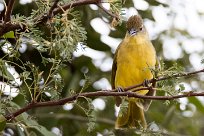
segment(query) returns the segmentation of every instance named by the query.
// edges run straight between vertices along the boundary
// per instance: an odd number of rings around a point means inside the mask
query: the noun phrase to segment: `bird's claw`
[[[147,79],[145,79],[143,83],[143,86],[146,87],[150,87],[151,85],[149,84],[151,84],[149,80]]]
[[[124,89],[122,87],[118,87],[116,88],[117,92],[124,92]]]

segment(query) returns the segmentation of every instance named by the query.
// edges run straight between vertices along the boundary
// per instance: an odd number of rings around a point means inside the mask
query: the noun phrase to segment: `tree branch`
[[[180,73],[169,76],[160,77],[151,79],[150,81],[149,79],[149,83],[151,83],[165,80],[173,78],[177,78],[191,76],[199,73],[203,73],[204,71],[204,69],[202,69],[197,71],[185,73]],[[135,88],[140,87],[144,85],[144,81],[143,83],[139,84],[124,88],[124,91],[127,91]]]
[[[127,91],[135,88],[135,90],[134,91],[144,90],[151,88],[149,87],[137,88],[140,87],[145,83],[142,83],[137,85],[125,88],[124,87],[125,92],[117,92],[117,89],[111,90],[104,90],[100,91],[92,92],[79,93],[72,96],[54,101],[40,102],[32,102],[26,106],[21,109],[20,109],[15,112],[5,116],[6,120],[10,120],[23,113],[33,108],[40,107],[52,106],[63,105],[66,103],[70,103],[75,101],[76,100],[81,97],[90,97],[109,96],[122,96],[138,98],[144,99],[159,100],[171,100],[186,97],[200,96],[204,96],[204,91],[202,92],[185,92],[185,94],[178,95],[174,96],[152,96],[140,95],[134,92],[133,92]],[[196,71],[182,74],[176,74],[171,76],[163,77],[155,79],[151,79],[150,82],[166,80],[172,78],[176,78],[181,77],[194,75],[199,73],[204,72],[204,69]]]
[[[52,17],[53,15],[53,10],[56,8],[59,1],[60,0],[55,0],[54,4],[53,5],[50,9],[48,13],[48,17]]]
[[[19,30],[22,32],[27,30],[27,26],[23,24],[14,24],[10,22],[6,22],[8,23],[0,23],[0,37],[4,35],[6,33],[10,31]]]
[[[55,0],[55,1],[47,14],[40,17],[40,19],[35,19],[37,20],[37,24],[44,23],[45,23],[54,16],[53,11],[57,6],[57,5],[59,1],[60,0]]]
[[[64,11],[73,7],[81,6],[83,5],[94,4],[98,5],[98,4],[102,3],[102,0],[80,0],[72,2],[68,4],[64,5],[60,7],[57,6],[57,5],[59,1],[60,0],[56,0],[50,9],[48,13],[41,16],[40,18],[36,19],[36,24],[46,23],[48,20],[49,19],[58,14],[63,12]],[[11,23],[7,24],[10,20],[10,18],[12,11],[15,0],[11,0],[10,2],[9,0],[8,6],[5,17],[5,22],[8,22],[5,24],[0,24],[0,37],[6,33],[10,31],[15,31],[13,30],[19,29],[20,31],[24,31],[28,28],[27,27],[26,25],[23,25],[23,28],[21,24],[13,24]],[[107,14],[117,19],[119,18],[115,15],[104,9],[103,9]]]
[[[104,11],[104,12],[117,20],[120,20],[118,16],[112,13],[106,9],[100,4],[98,4],[96,5]]]
[[[48,13],[48,14],[42,16],[38,19],[37,20],[37,24],[46,23],[48,20],[50,12],[52,13],[52,16],[54,16],[60,13],[63,13],[64,11],[73,7],[85,5],[90,4],[97,4],[101,2],[101,0],[77,0],[79,1],[74,1],[68,4],[58,7],[57,6],[58,1],[56,4],[56,0],[54,4],[55,5],[53,5]]]
[[[54,16],[55,15],[59,13],[64,13],[62,12],[73,7],[85,5],[92,4],[97,4],[101,3],[101,0],[77,0],[79,1],[75,1],[73,2],[68,4],[61,7],[56,8],[53,12]]]
[[[4,21],[5,23],[10,21],[11,16],[13,9],[13,5],[14,7],[15,0],[9,0],[9,2],[6,10],[5,17]]]
[[[4,117],[8,120],[10,120],[16,117],[24,112],[25,112],[33,108],[40,107],[54,106],[63,105],[66,103],[70,103],[76,100],[81,97],[88,97],[105,96],[122,96],[138,98],[144,99],[159,100],[170,100],[187,97],[200,96],[204,96],[204,91],[199,93],[189,92],[181,95],[171,96],[153,96],[139,95],[134,92],[118,92],[102,91],[98,91],[96,92],[90,92],[78,94],[67,98],[62,99],[55,101],[42,102],[32,103],[29,104],[23,108],[16,111],[16,112],[9,114],[11,115],[7,115]]]

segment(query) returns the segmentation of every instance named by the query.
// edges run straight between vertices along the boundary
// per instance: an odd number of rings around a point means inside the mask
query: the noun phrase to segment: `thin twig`
[[[99,91],[95,92],[90,92],[78,94],[70,97],[54,101],[42,102],[31,103],[24,107],[20,109],[15,112],[5,116],[6,119],[9,120],[10,120],[23,113],[33,108],[42,107],[64,105],[65,103],[69,103],[74,101],[78,99],[80,97],[87,97],[110,96],[122,96],[138,98],[144,99],[157,100],[170,100],[187,97],[200,96],[204,96],[204,91],[199,93],[197,93],[191,92],[180,95],[172,96],[152,96],[140,95],[134,92],[114,92],[102,91]]]
[[[157,81],[155,82],[160,81],[172,78],[178,78],[182,77],[191,76],[199,73],[203,73],[204,71],[204,69],[203,69],[196,71],[192,72],[184,73],[175,74],[170,76],[160,77],[159,78],[150,80],[150,82],[153,82],[153,80]]]
[[[9,2],[6,10],[5,19],[4,18],[5,23],[10,21],[12,12],[13,11],[13,7],[15,2],[15,0],[9,0]]]
[[[160,100],[171,100],[185,97],[200,96],[204,96],[204,91],[199,93],[189,92],[184,94],[173,96],[152,96],[140,95],[134,92],[127,91],[134,89],[134,91],[144,90],[149,89],[148,87],[138,88],[136,87],[140,87],[145,83],[142,83],[137,85],[125,88],[124,87],[125,92],[117,92],[117,89],[111,90],[105,90],[93,92],[88,92],[76,94],[72,96],[54,101],[42,102],[33,102],[24,107],[20,109],[15,112],[5,116],[6,120],[10,120],[23,113],[33,108],[38,107],[55,106],[60,105],[64,105],[65,103],[69,103],[73,102],[79,98],[80,97],[87,97],[112,96],[123,96],[139,98],[143,99]],[[204,69],[196,71],[182,74],[176,74],[172,76],[163,77],[155,79],[150,80],[150,82],[155,82],[165,80],[172,78],[176,78],[181,77],[194,75],[199,73],[204,72]]]
[[[101,8],[104,12],[117,20],[121,20],[120,19],[117,15],[112,13],[106,9],[100,4],[95,4],[100,8]]]
[[[44,16],[40,17],[39,21],[37,18],[37,23],[45,23],[54,16],[53,11],[57,6],[57,5],[59,1],[60,0],[55,0],[55,1],[51,7],[49,11],[46,15],[42,15]]]
[[[155,78],[149,80],[149,83],[152,83],[165,80],[173,78],[178,78],[194,75],[199,73],[203,73],[204,71],[204,69],[202,69],[197,71],[185,73],[173,74],[175,75],[161,77]],[[140,87],[144,85],[144,82],[136,85],[135,85],[124,88],[123,87],[124,91],[132,90],[131,89]]]
[[[47,22],[49,18],[51,18],[56,15],[60,13],[63,13],[64,11],[73,7],[81,6],[84,5],[93,4],[98,5],[96,4],[102,3],[102,0],[81,0],[75,1],[65,5],[58,7],[57,6],[57,5],[59,1],[60,0],[56,0],[53,5],[50,9],[48,13],[43,15],[39,18],[36,18],[36,24],[46,23]],[[19,29],[20,32],[25,31],[26,26],[21,27],[23,26],[20,24],[11,24],[11,22],[8,26],[7,23],[0,28],[0,36],[1,36],[10,31],[15,31],[13,30]],[[14,2],[16,1],[14,0],[10,0],[8,5],[11,5],[9,6],[8,7],[8,11],[6,12],[5,19],[6,22],[10,21],[10,16],[12,12]],[[110,15],[117,19],[119,18],[115,15],[109,12],[104,10],[105,12]]]
[[[74,1],[68,4],[58,7],[55,7],[58,5],[56,3],[56,6],[55,5],[54,7],[55,3],[54,4],[51,8],[48,14],[44,15],[43,14],[40,18],[34,19],[36,20],[36,24],[40,24],[45,23],[48,21],[48,16],[46,16],[50,14],[51,11],[52,16],[54,16],[60,13],[63,13],[64,11],[73,7],[85,5],[92,4],[97,4],[101,2],[101,0],[77,0],[79,1]]]
[[[39,18],[41,19],[35,19],[37,20],[37,24],[43,23],[47,23],[45,22],[49,20],[47,19],[50,14],[52,15],[50,16],[55,16],[56,14],[61,13],[65,10],[69,9],[69,8],[83,5],[92,4],[96,4],[101,2],[101,0],[81,0],[75,1],[66,5],[65,5],[61,7],[57,7],[58,0],[53,4],[53,5],[49,11],[47,15],[43,15],[43,16]],[[16,0],[10,0],[8,3],[8,5],[5,17],[5,22],[7,22],[8,23],[0,24],[0,37],[6,33],[10,31],[19,30],[21,32],[25,31],[27,28],[27,26],[25,25],[19,24],[15,24],[9,23],[11,14],[12,13],[13,5],[15,1]]]
[[[59,7],[55,9],[54,8],[53,14],[55,15],[59,13],[63,13],[63,11],[69,9],[73,7],[85,5],[92,4],[96,4],[101,3],[101,0],[77,0],[79,1],[75,1],[65,5],[61,7]]]
[[[55,0],[54,4],[53,5],[50,9],[48,13],[48,17],[50,17],[50,19],[53,15],[53,10],[56,8],[59,1],[60,0]]]

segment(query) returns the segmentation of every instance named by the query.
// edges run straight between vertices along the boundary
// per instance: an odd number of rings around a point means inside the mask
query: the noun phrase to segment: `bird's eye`
[[[143,27],[140,27],[139,30],[142,31],[143,29]]]

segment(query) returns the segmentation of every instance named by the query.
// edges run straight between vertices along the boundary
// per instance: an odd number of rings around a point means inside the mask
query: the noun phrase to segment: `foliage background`
[[[203,47],[204,30],[203,26],[204,20],[204,9],[202,0],[190,1],[173,0],[169,1],[165,0],[150,1],[138,0],[131,0],[123,2],[121,11],[123,20],[121,25],[117,26],[115,29],[110,27],[112,18],[95,5],[89,5],[77,7],[69,13],[73,13],[69,19],[77,18],[76,24],[81,21],[80,31],[86,33],[87,38],[79,35],[79,41],[85,40],[84,45],[78,45],[76,50],[72,47],[67,45],[63,40],[56,45],[65,45],[55,49],[49,54],[38,50],[47,48],[41,47],[35,48],[29,39],[25,46],[25,52],[16,51],[23,63],[31,62],[25,66],[38,76],[41,76],[39,71],[43,71],[43,76],[47,77],[54,62],[61,67],[57,71],[61,78],[59,82],[55,81],[51,83],[52,87],[59,91],[48,92],[52,95],[41,95],[43,101],[67,97],[74,93],[82,91],[87,92],[103,89],[111,89],[109,81],[110,77],[113,54],[115,50],[125,34],[125,20],[130,16],[138,13],[144,18],[145,24],[155,47],[159,58],[164,62],[164,69],[168,69],[173,66],[178,72],[181,66],[183,71],[191,71],[201,69],[203,66],[202,62],[204,46]],[[73,104],[67,104],[63,106],[35,108],[26,112],[30,115],[24,114],[12,123],[7,123],[6,129],[1,133],[15,135],[34,135],[45,134],[51,131],[58,135],[130,135],[137,134],[133,132],[118,131],[114,130],[114,122],[117,109],[114,104],[114,99],[111,97],[101,97],[99,98],[93,98],[93,101],[85,98],[81,98]],[[190,98],[183,98],[178,101],[154,101],[146,115],[147,120],[149,124],[149,130],[143,134],[150,135],[165,135],[202,135],[204,123],[203,114],[204,112],[203,97],[194,97]],[[202,91],[204,77],[201,73],[200,75],[166,82],[159,85],[159,87],[163,87],[172,93],[179,88],[183,87],[183,91]],[[24,82],[15,97],[9,97],[8,94],[13,94],[2,90],[1,97],[1,113],[6,114],[6,106],[12,107],[17,104],[21,107],[31,100],[27,86]],[[31,14],[33,9],[38,9],[38,5],[33,2],[22,5],[17,0],[13,12],[17,21],[23,16],[28,19],[28,25],[32,17],[39,16],[43,12],[36,12],[36,14]],[[42,56],[46,58],[65,59],[59,55],[65,48],[74,54],[70,57],[67,62],[57,63],[58,61],[48,60],[46,67],[42,62]],[[2,51],[1,52],[2,61],[4,59],[20,64],[21,62],[11,57],[4,57],[8,54]],[[74,46],[78,43],[70,41],[70,37],[75,38],[80,33],[74,33],[71,28],[65,35],[72,31],[74,35],[69,35],[67,40],[71,42],[70,45]],[[39,37],[47,38],[46,35],[49,35],[49,32],[42,35],[34,36],[30,32],[26,37],[31,36],[34,40],[39,41]],[[15,70],[20,74],[22,71],[16,66],[14,66]],[[38,131],[41,126],[45,126],[45,130]],[[79,25],[74,24],[73,27],[79,28]],[[109,8],[107,3],[102,6]],[[73,11],[79,11],[76,15]],[[158,94],[165,94],[163,91]],[[60,25],[58,30],[61,31]],[[33,71],[32,65],[35,67]]]

